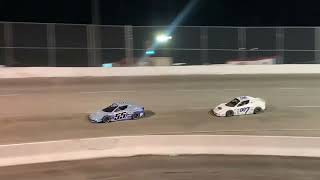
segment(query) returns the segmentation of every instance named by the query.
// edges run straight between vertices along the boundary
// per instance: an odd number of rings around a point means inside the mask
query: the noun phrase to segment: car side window
[[[129,106],[125,105],[127,106],[123,106],[119,107],[120,110],[124,110]]]
[[[121,111],[120,107],[119,107],[115,110],[114,111],[114,112],[118,112]]]
[[[249,100],[245,100],[247,101],[242,101],[238,106],[238,107],[243,106],[249,103]]]

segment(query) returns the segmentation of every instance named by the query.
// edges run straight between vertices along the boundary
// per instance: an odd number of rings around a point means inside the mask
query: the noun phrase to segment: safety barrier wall
[[[301,65],[297,65],[292,65],[211,65],[189,66],[184,66],[140,67],[117,67],[113,68],[91,67],[63,67],[59,68],[55,67],[34,67],[0,68],[0,78],[20,78],[43,77],[97,77],[120,76],[154,76],[177,75],[212,75],[235,74],[316,74],[320,73],[320,65],[315,64]]]
[[[151,135],[147,136],[134,136],[104,137],[83,139],[63,140],[57,141],[39,142],[16,144],[0,145],[0,166],[5,166],[35,163],[97,158],[108,157],[125,157],[139,155],[171,155],[194,154],[214,154],[237,155],[265,155],[288,156],[320,157],[320,137],[297,137],[275,136],[252,136],[230,135]]]

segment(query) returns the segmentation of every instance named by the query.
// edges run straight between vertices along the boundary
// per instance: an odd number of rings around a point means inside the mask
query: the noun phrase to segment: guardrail
[[[253,136],[231,135],[150,135],[148,136],[133,136],[105,137],[82,139],[77,139],[54,141],[16,144],[0,145],[0,166],[5,166],[25,164],[47,162],[73,160],[94,158],[111,157],[125,157],[139,155],[171,155],[194,154],[214,154],[237,155],[265,155],[288,156],[320,157],[320,137],[297,137],[275,136]]]
[[[117,67],[113,68],[81,67],[63,67],[59,68],[53,67],[31,67],[9,68],[0,68],[0,78],[23,78],[46,77],[99,77],[122,76],[157,76],[180,75],[213,75],[236,74],[320,74],[320,65],[313,64],[303,65],[293,65],[211,65],[189,66],[166,66],[162,67],[158,66],[152,67]]]

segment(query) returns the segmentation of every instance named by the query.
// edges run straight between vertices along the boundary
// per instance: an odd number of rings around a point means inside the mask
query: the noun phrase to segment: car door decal
[[[116,120],[120,120],[125,118],[126,116],[126,112],[121,112],[123,113],[119,113],[115,115],[114,119]]]
[[[240,108],[240,113],[248,114],[246,113],[249,111],[250,107],[243,107],[245,108]]]

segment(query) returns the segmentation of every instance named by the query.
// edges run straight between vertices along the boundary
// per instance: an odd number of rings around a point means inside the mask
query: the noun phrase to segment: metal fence
[[[123,62],[127,65],[133,65],[140,59],[145,56],[146,51],[154,42],[154,38],[157,33],[164,32],[169,27],[159,26],[116,26],[94,25],[60,24],[22,23],[2,22],[0,25],[0,63],[9,66],[70,66],[74,67],[83,66],[100,66],[105,63]],[[275,57],[277,64],[302,63],[316,63],[320,62],[320,28],[314,27],[222,27],[200,26],[180,26],[175,28],[171,35],[172,39],[167,43],[157,47],[153,56],[164,57],[171,57],[174,63],[185,63],[189,65],[212,64],[222,64],[234,60],[250,60],[268,57]]]

